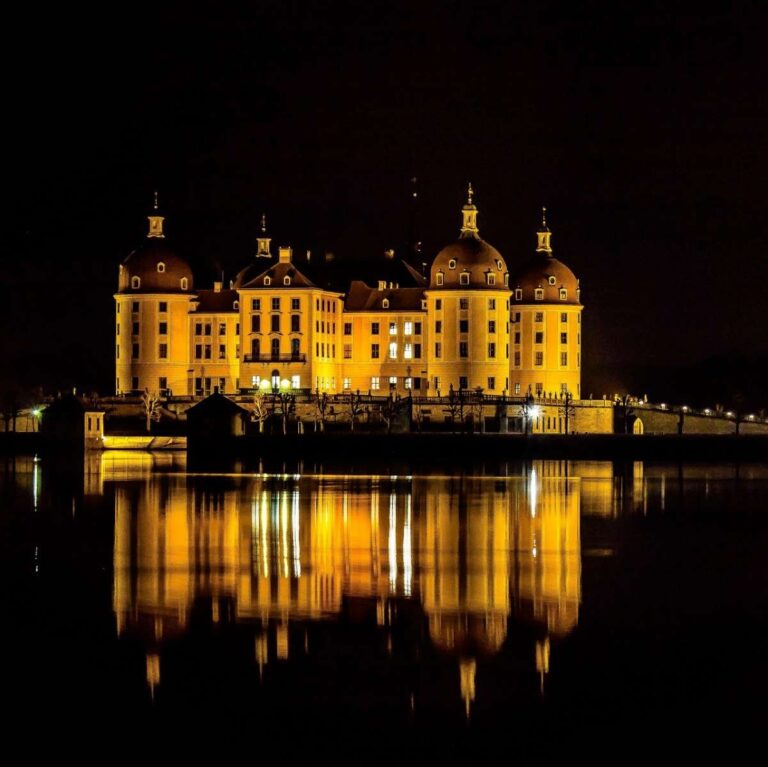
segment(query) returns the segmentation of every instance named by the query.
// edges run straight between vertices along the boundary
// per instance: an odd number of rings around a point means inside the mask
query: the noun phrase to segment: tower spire
[[[547,225],[546,216],[546,207],[542,206],[542,222],[537,234],[538,239],[537,252],[543,252],[551,255],[552,251],[550,240],[551,238],[551,232]]]
[[[462,226],[460,234],[461,237],[472,237],[479,238],[479,230],[477,226],[477,218],[478,210],[473,202],[474,190],[470,181],[467,190],[467,202],[462,209]]]
[[[152,213],[148,217],[149,225],[148,238],[164,238],[165,236],[163,230],[164,217],[159,214],[159,198],[158,191],[155,189],[153,196],[153,208]]]
[[[257,249],[256,258],[271,258],[272,256],[270,249],[271,238],[267,237],[266,213],[262,213],[261,218],[261,228],[260,235],[257,239]]]

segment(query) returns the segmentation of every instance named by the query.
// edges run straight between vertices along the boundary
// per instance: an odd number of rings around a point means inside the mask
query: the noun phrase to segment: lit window
[[[389,345],[389,358],[392,359],[396,359],[397,357],[397,343],[392,341]]]
[[[567,300],[567,289],[563,288],[561,288],[559,292],[560,298],[560,300]]]
[[[463,285],[469,285],[470,281],[470,276],[469,272],[462,272],[460,275],[460,284]]]
[[[390,376],[389,379],[390,388],[393,388],[397,386],[397,377],[395,376]]]
[[[409,321],[405,321],[407,322],[404,322],[404,334],[407,335],[412,335],[413,333],[413,322]]]
[[[395,322],[390,322],[389,325],[389,335],[396,335],[397,333],[397,323]]]
[[[409,377],[405,377],[407,378],[404,378],[404,388],[408,390],[412,389],[413,378]]]
[[[496,262],[497,268],[500,272],[501,271],[503,267],[503,264],[501,260],[499,259],[498,258]]]
[[[141,283],[141,281],[139,277],[135,276],[131,278],[131,285],[132,289],[140,289]]]
[[[378,376],[375,376],[371,378],[371,390],[379,390],[380,388],[380,380]]]
[[[442,272],[438,272],[437,274],[436,272],[436,285],[441,286],[444,284],[444,276]]]
[[[413,359],[413,348],[411,343],[404,343],[403,359]]]
[[[517,381],[514,385],[514,393],[518,396],[521,392],[521,384]]]
[[[298,375],[293,375],[291,378],[291,388],[294,389],[299,389],[300,387],[300,376]]]
[[[157,269],[158,273],[164,273],[165,271],[165,265],[162,261],[157,264]]]
[[[347,377],[343,377],[343,389],[346,390],[350,390],[351,388],[351,378]]]

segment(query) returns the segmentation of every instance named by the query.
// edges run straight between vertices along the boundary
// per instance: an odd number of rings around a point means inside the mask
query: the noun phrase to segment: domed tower
[[[462,209],[462,226],[458,240],[442,249],[432,263],[429,287],[426,293],[429,329],[432,340],[427,351],[431,392],[445,394],[451,389],[480,389],[489,394],[499,394],[509,390],[509,334],[508,329],[509,305],[509,276],[506,264],[500,253],[480,237],[477,225],[477,208],[473,202],[473,189],[469,184],[467,202]]]
[[[559,395],[568,392],[575,398],[580,398],[581,360],[581,305],[579,281],[568,267],[552,255],[551,234],[546,222],[546,208],[542,208],[542,226],[537,232],[538,242],[535,256],[512,275],[510,285],[512,292],[511,324],[512,348],[510,375],[513,395],[524,395],[529,391],[536,395]]]
[[[147,389],[153,393],[172,392],[176,394],[190,394],[187,374],[190,344],[188,318],[193,298],[193,276],[189,264],[168,246],[163,229],[164,219],[158,209],[157,193],[155,194],[154,207],[148,218],[149,228],[145,242],[127,256],[119,268],[118,292],[114,296],[116,303],[116,393],[136,393]]]

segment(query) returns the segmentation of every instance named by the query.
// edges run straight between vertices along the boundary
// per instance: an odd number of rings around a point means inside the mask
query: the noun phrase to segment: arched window
[[[523,293],[522,289],[516,287],[515,292],[515,300],[517,301],[521,301],[522,299],[522,293]]]
[[[181,286],[181,290],[187,291],[188,287],[188,278],[186,277],[182,277],[180,281]]]
[[[239,311],[240,305],[239,301],[237,300],[236,299],[233,303],[233,309]]]
[[[555,276],[550,275],[548,278],[548,282],[550,285],[554,285],[556,284],[556,280]]]
[[[436,275],[436,285],[441,286],[444,284],[444,276],[442,272],[438,272]]]
[[[488,273],[487,274],[487,284],[492,286],[495,285],[495,274],[490,272]]]
[[[254,338],[251,342],[251,354],[254,361],[258,360],[260,356],[260,339]]]
[[[265,276],[264,279],[264,286],[270,286],[271,284],[271,279],[269,276]]]
[[[162,261],[157,264],[157,272],[160,273],[164,273],[165,271],[165,265]]]
[[[543,300],[544,296],[544,290],[541,288],[536,288],[535,291],[535,300],[539,301]]]
[[[288,287],[291,283],[291,279],[289,276],[285,276],[283,280],[283,284]]]
[[[141,283],[141,279],[137,276],[133,276],[131,279],[131,288],[136,290],[140,289]]]
[[[387,309],[389,308],[389,300],[385,298],[382,302],[382,308]]]
[[[300,339],[291,339],[291,356],[294,358],[298,358],[300,351]]]
[[[463,285],[469,285],[470,283],[470,273],[465,271],[460,274],[460,284]]]
[[[559,292],[560,298],[560,300],[567,300],[567,289],[565,288],[561,288]]]
[[[273,359],[278,359],[280,354],[280,339],[274,338],[271,342],[271,354]]]
[[[497,259],[496,262],[497,268],[500,272],[502,269],[503,265],[501,259]]]

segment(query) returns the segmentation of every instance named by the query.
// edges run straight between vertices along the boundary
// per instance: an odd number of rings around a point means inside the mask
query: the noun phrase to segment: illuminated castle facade
[[[121,263],[116,301],[116,393],[150,392],[177,395],[205,395],[217,389],[233,394],[256,389],[284,389],[340,393],[346,391],[434,396],[454,390],[482,390],[485,394],[519,396],[526,394],[581,397],[581,305],[579,283],[571,270],[552,255],[550,232],[543,217],[534,258],[513,269],[498,251],[480,237],[470,185],[458,239],[438,252],[427,275],[391,255],[381,263],[381,274],[355,275],[352,267],[343,277],[337,274],[339,263],[296,261],[290,247],[280,247],[275,259],[263,220],[255,258],[227,286],[217,281],[212,288],[197,289],[189,263],[170,248],[164,234],[164,219],[154,205],[146,241]]]

